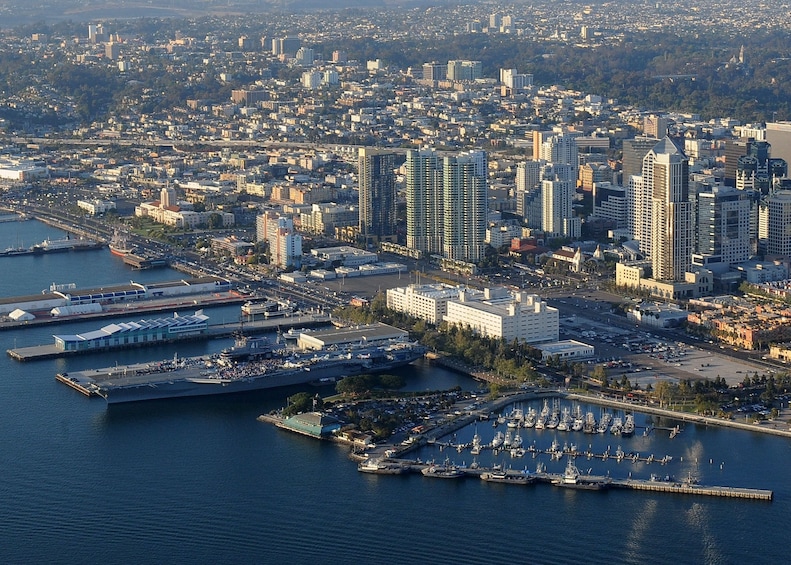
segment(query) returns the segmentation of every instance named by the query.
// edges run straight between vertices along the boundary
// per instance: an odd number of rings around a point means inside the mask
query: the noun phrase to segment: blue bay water
[[[665,430],[629,438],[523,430],[524,444],[547,448],[553,439],[600,452],[620,445],[624,451],[675,457],[668,466],[577,460],[578,467],[615,477],[695,473],[702,483],[770,489],[776,493],[772,503],[621,491],[601,493],[491,484],[476,480],[445,481],[414,477],[360,475],[344,448],[287,433],[255,420],[257,415],[282,405],[295,388],[240,395],[186,399],[106,407],[100,399],[89,399],[53,380],[56,372],[216,351],[228,342],[187,344],[23,364],[2,356],[0,367],[0,555],[5,563],[275,563],[498,563],[787,563],[784,535],[791,525],[790,440],[753,433],[689,425],[672,441]],[[53,283],[75,282],[79,288],[136,281],[174,280],[183,276],[172,270],[133,272],[106,251],[0,259],[0,297],[38,293]],[[0,333],[0,349],[50,342],[52,333],[73,333],[98,327],[106,322],[91,321]],[[421,364],[404,372],[412,390],[478,386],[472,380]],[[35,222],[0,224],[0,247],[34,243],[63,233]],[[533,470],[539,461],[558,473],[565,464],[542,457],[503,460],[496,461]],[[471,455],[426,448],[417,456],[471,463]],[[230,321],[239,314],[237,306],[207,310],[213,319]],[[495,432],[490,423],[481,422],[476,430],[488,442]],[[458,441],[469,441],[475,430],[471,427],[457,432]],[[494,462],[490,455],[481,455],[481,464]]]

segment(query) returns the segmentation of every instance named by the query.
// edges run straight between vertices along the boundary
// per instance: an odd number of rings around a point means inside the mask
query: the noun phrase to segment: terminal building
[[[191,338],[205,334],[208,328],[208,316],[199,311],[192,315],[180,315],[176,314],[172,317],[132,322],[116,323],[105,326],[98,330],[72,335],[55,335],[55,344],[59,351],[87,351],[131,347],[139,345],[161,342],[167,342]]]
[[[356,345],[362,343],[373,346],[393,341],[404,341],[408,339],[409,332],[381,323],[376,323],[367,325],[332,329],[301,333],[297,340],[297,346],[304,350],[320,350],[333,347],[342,348],[347,345]]]

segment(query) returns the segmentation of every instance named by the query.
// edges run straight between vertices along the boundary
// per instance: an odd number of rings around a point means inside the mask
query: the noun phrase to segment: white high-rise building
[[[433,254],[442,253],[443,215],[443,188],[442,161],[434,150],[426,149],[422,150],[408,150],[406,158],[407,242],[407,247]]]
[[[502,68],[500,71],[500,82],[513,90],[520,90],[532,86],[533,82],[533,74],[519,74],[515,68]]]
[[[694,203],[689,200],[689,173],[687,156],[669,138],[665,137],[649,153],[644,160],[643,177],[645,188],[651,190],[651,256],[654,280],[680,282],[685,280],[685,273],[689,270],[694,243]]]
[[[297,267],[301,266],[302,250],[302,237],[294,231],[292,218],[280,217],[273,223],[272,229],[268,238],[270,257],[270,264],[274,265],[280,268]]]
[[[297,64],[304,66],[312,66],[314,63],[314,51],[312,48],[304,47],[300,47],[297,51],[295,57]]]
[[[529,196],[539,190],[542,176],[542,169],[545,164],[541,161],[527,161],[518,164],[516,172],[516,213],[530,223],[528,202]]]
[[[567,173],[561,173],[559,168],[556,172],[563,175],[562,180],[568,180],[576,183],[578,173],[579,161],[579,155],[575,137],[566,133],[564,134],[553,135],[547,138],[541,145],[539,158],[555,165],[568,165]]]
[[[626,189],[627,209],[627,226],[632,237],[640,243],[640,250],[644,255],[649,256],[651,249],[651,190],[647,188],[642,175],[636,176],[632,175],[629,179]]]
[[[323,76],[321,72],[315,71],[307,71],[302,73],[301,78],[301,82],[303,87],[309,89],[318,89],[321,85]]]
[[[542,228],[548,236],[576,238],[580,237],[581,227],[580,219],[574,216],[572,206],[575,188],[573,182],[569,180],[562,180],[556,175],[551,179],[545,179],[541,181],[542,201],[542,213],[543,217]]]

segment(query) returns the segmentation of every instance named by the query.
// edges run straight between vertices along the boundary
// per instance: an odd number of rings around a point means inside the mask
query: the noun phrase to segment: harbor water
[[[757,433],[687,424],[675,438],[660,428],[644,436],[644,426],[672,427],[676,422],[637,416],[637,430],[633,438],[542,430],[521,430],[525,447],[549,448],[553,439],[599,453],[608,449],[674,459],[668,464],[577,458],[577,466],[594,474],[648,479],[650,475],[694,476],[703,484],[774,490],[772,502],[614,490],[602,492],[496,484],[470,479],[443,481],[415,475],[381,476],[359,473],[343,447],[293,434],[255,420],[258,415],[284,405],[299,388],[268,390],[248,394],[137,403],[109,407],[99,398],[88,398],[54,380],[58,372],[218,351],[229,342],[186,343],[21,364],[5,356],[0,360],[0,551],[4,563],[395,563],[786,563],[788,550],[783,538],[791,525],[791,440]],[[172,270],[132,271],[106,250],[0,259],[0,295],[4,297],[38,293],[52,284],[75,283],[79,289],[135,281],[173,280],[184,276]],[[1,349],[51,342],[52,333],[77,333],[106,324],[97,320],[0,332]],[[466,377],[421,363],[404,371],[410,390],[478,388],[478,384]],[[63,233],[33,221],[0,223],[0,247],[29,245]],[[565,463],[545,456],[515,458],[485,452],[478,457],[482,464],[500,463],[517,470],[543,463],[550,472],[562,472]],[[426,446],[414,456],[471,464],[473,456],[467,451]],[[476,430],[486,444],[496,431],[488,421],[460,430],[446,441],[469,442]],[[239,305],[206,310],[214,321],[233,321]]]

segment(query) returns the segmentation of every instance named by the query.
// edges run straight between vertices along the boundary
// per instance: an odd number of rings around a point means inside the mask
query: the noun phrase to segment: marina
[[[637,478],[630,469],[626,478],[613,478],[608,471],[605,475],[591,473],[592,469],[580,470],[575,462],[597,460],[602,463],[629,464],[642,470],[654,465],[667,466],[684,461],[669,455],[658,457],[625,450],[619,444],[615,450],[594,451],[592,447],[582,450],[572,443],[561,443],[555,438],[547,448],[536,447],[537,439],[524,449],[520,426],[508,427],[515,417],[525,417],[535,406],[522,409],[523,403],[540,398],[534,393],[523,393],[493,400],[473,412],[459,417],[452,422],[427,427],[398,444],[392,443],[378,444],[365,451],[353,450],[350,457],[358,462],[358,470],[370,474],[420,474],[428,478],[458,479],[469,477],[479,478],[484,482],[526,485],[536,483],[549,484],[562,489],[601,491],[611,489],[632,490],[684,495],[691,495],[764,501],[773,501],[774,494],[772,490],[699,484],[690,471],[682,480],[675,479],[672,473],[651,473],[649,478]],[[540,459],[532,472],[520,459],[525,456],[534,459],[544,456],[551,462],[567,461],[563,472],[550,472]],[[505,425],[507,432],[496,431],[491,441],[485,441],[478,430],[483,414],[490,415],[493,428]],[[442,452],[456,452],[461,459],[468,450],[474,456],[471,464],[458,464]],[[464,429],[468,431],[471,425],[475,431],[470,442],[453,442]],[[259,420],[287,428],[276,415],[260,415]],[[563,414],[562,393],[551,401],[554,408]],[[424,454],[425,458],[409,459],[404,456],[417,450]],[[439,450],[443,458],[439,463],[427,450]],[[346,443],[329,433],[320,437]],[[488,458],[493,464],[483,465],[477,457]],[[634,422],[634,413],[630,412],[622,419]],[[549,407],[549,398],[543,397],[542,404]],[[622,417],[613,415],[612,422]],[[548,433],[538,429],[537,434]],[[566,435],[555,430],[553,434]],[[680,428],[672,427],[677,434]]]

